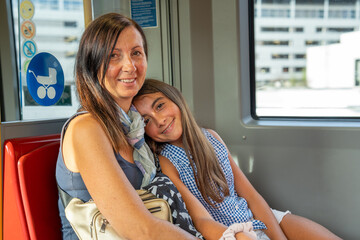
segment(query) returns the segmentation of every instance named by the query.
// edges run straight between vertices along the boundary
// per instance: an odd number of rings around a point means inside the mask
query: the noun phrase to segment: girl
[[[197,124],[180,92],[172,86],[156,80],[146,80],[142,88],[134,99],[134,104],[143,117],[146,125],[145,130],[147,137],[147,141],[154,152],[158,153],[162,170],[174,183],[180,192],[184,200],[196,227],[207,239],[219,239],[226,228],[234,223],[251,221],[259,239],[340,239],[327,229],[316,223],[304,218],[286,212],[282,212],[270,209],[267,203],[253,187],[241,170],[235,164],[224,143],[217,133],[212,130],[200,128]],[[208,218],[210,226],[204,227],[204,220],[200,225],[198,219]],[[207,210],[212,216],[207,215]]]
[[[143,140],[144,127],[141,116],[131,105],[132,100],[144,83],[147,67],[147,45],[145,36],[141,28],[137,23],[126,17],[115,13],[109,13],[94,20],[86,29],[81,39],[76,59],[76,86],[81,105],[81,110],[67,121],[63,128],[60,149],[56,169],[56,178],[60,187],[71,196],[79,198],[86,203],[91,197],[101,212],[117,232],[126,239],[196,239],[195,237],[170,223],[156,218],[147,210],[135,190],[148,184],[154,177],[156,169],[151,151]],[[65,216],[64,208],[59,198],[59,210],[62,223],[63,240],[78,239]]]

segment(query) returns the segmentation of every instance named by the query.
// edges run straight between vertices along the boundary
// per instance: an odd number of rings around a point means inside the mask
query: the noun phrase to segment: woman
[[[147,146],[142,140],[143,125],[141,117],[131,105],[132,100],[144,83],[147,67],[147,43],[142,29],[133,21],[119,14],[111,13],[95,19],[86,29],[81,39],[78,53],[76,59],[76,84],[82,110],[69,119],[63,128],[61,145],[56,170],[56,178],[60,187],[73,197],[79,198],[85,202],[92,198],[101,212],[119,234],[127,239],[196,239],[192,235],[169,223],[153,217],[145,207],[135,190],[149,183],[154,177],[156,169],[154,164],[152,155]],[[59,199],[59,207],[62,224],[63,239],[78,239],[65,216],[62,204]]]
[[[197,124],[188,107],[181,93],[175,88],[165,83],[154,80],[146,80],[142,88],[134,99],[134,104],[144,118],[147,140],[153,151],[159,153],[160,164],[163,171],[173,182],[181,194],[197,229],[201,232],[206,239],[218,239],[222,236],[236,233],[236,229],[232,229],[232,225],[241,222],[251,221],[255,230],[258,239],[264,240],[275,239],[325,239],[340,239],[322,226],[312,221],[289,213],[272,210],[263,198],[254,188],[240,169],[235,163],[221,138],[212,130],[201,129]],[[198,221],[207,217],[209,220],[206,227],[202,224],[206,221]],[[229,231],[223,232],[230,225]],[[240,233],[235,236],[240,239]]]

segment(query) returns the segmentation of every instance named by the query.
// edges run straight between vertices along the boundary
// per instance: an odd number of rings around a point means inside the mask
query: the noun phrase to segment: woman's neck
[[[119,100],[117,103],[120,108],[125,112],[128,113],[131,106],[131,101],[127,102],[123,101],[119,102]]]

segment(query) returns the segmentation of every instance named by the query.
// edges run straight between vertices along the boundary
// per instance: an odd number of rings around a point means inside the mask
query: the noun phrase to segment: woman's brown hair
[[[119,115],[118,106],[109,92],[105,89],[104,84],[105,75],[109,64],[111,54],[115,46],[121,32],[127,27],[132,26],[136,28],[142,36],[145,54],[147,57],[147,42],[143,31],[137,23],[130,19],[122,15],[115,13],[111,13],[100,16],[90,23],[83,34],[79,45],[79,49],[76,57],[75,70],[77,91],[81,107],[80,110],[85,110],[92,114],[101,125],[108,136],[115,151],[119,151],[120,146],[124,146],[127,142],[122,129],[122,125],[119,119]]]
[[[224,197],[229,195],[229,190],[225,176],[218,161],[217,157],[213,148],[198,125],[180,91],[174,87],[160,81],[152,79],[147,79],[135,98],[135,99],[143,95],[160,92],[178,106],[181,112],[181,119],[183,131],[182,136],[182,141],[184,148],[193,170],[196,183],[199,190],[205,201],[212,206],[216,206],[214,201],[218,203],[223,201]],[[158,154],[160,154],[164,143],[158,143],[146,136],[146,140],[152,150]]]

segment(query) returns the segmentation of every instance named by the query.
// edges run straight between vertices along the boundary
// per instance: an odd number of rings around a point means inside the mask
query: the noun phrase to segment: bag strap
[[[62,203],[64,207],[64,209],[65,209],[69,203],[73,198],[74,197],[72,197],[59,186],[57,182],[58,192]]]
[[[154,154],[154,161],[156,169],[156,172],[159,173],[161,172],[161,167],[159,161],[158,155],[155,153]]]

